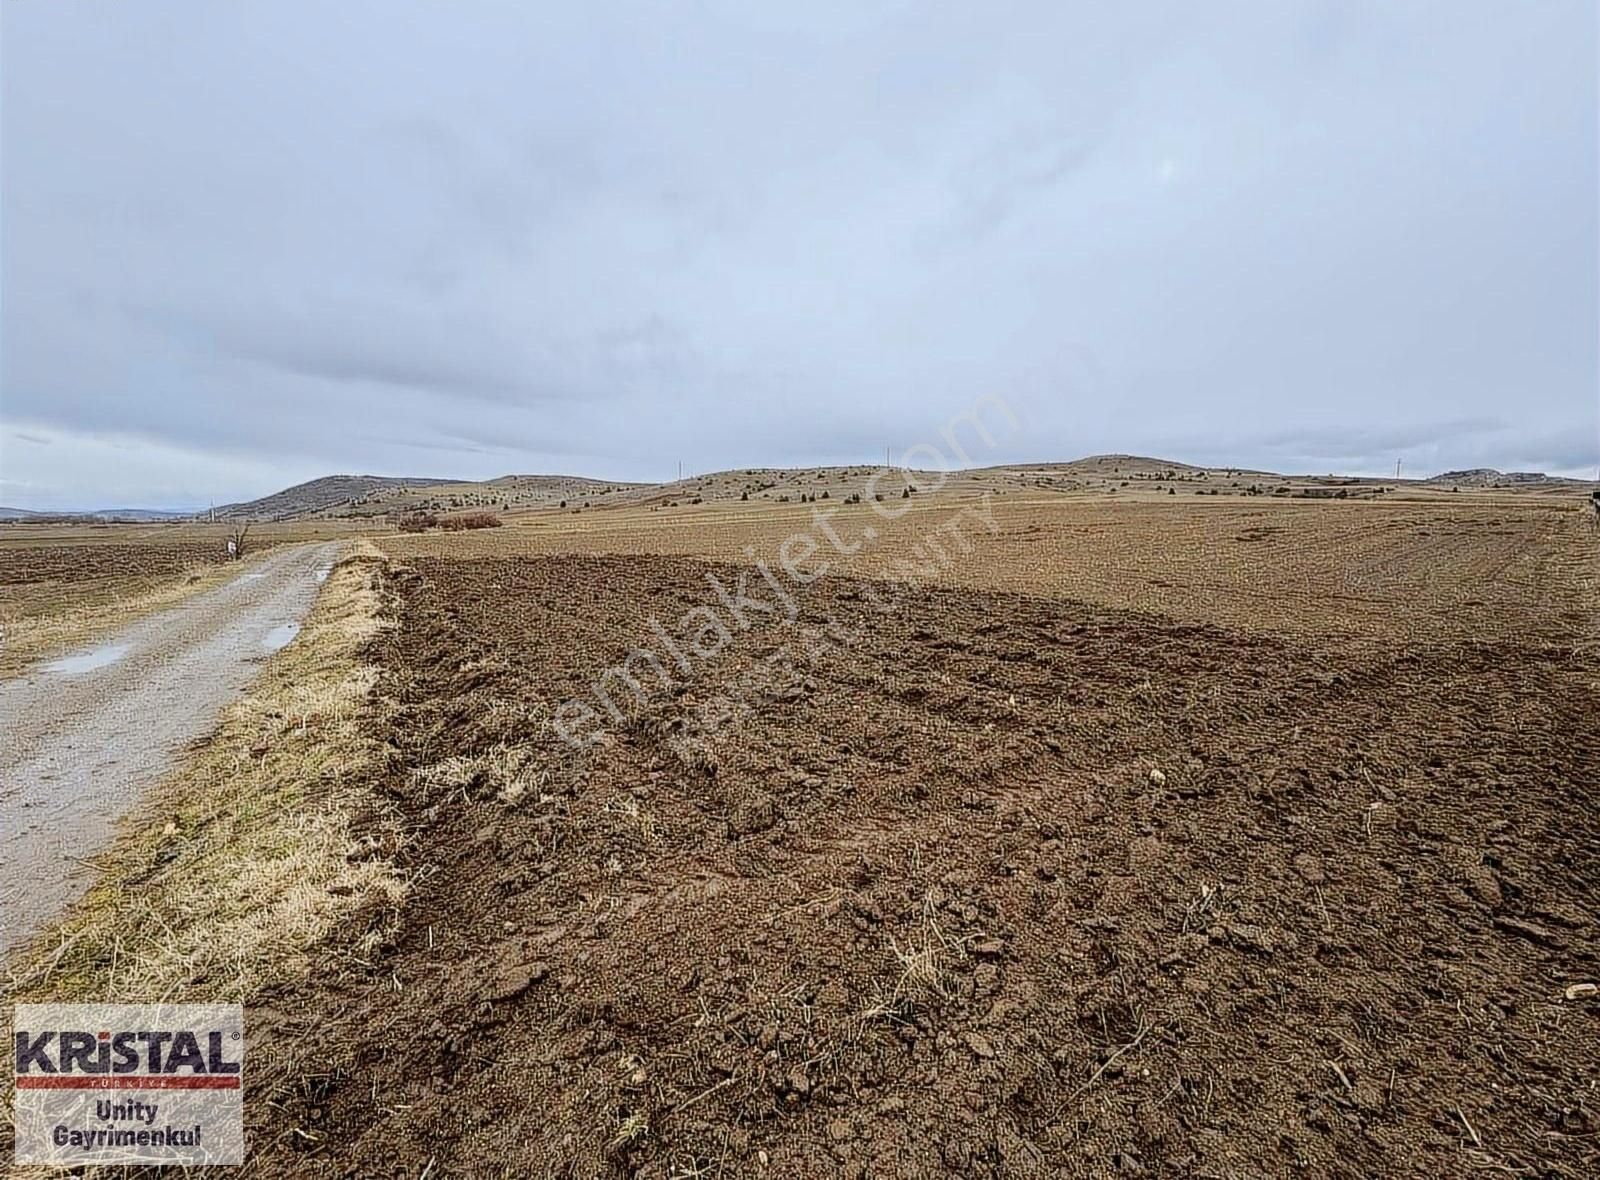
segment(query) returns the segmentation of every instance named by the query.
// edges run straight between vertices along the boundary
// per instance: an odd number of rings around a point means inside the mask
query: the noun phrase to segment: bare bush
[[[438,519],[439,527],[448,531],[460,531],[500,527],[503,522],[495,513],[484,511],[478,511],[445,516]]]
[[[440,521],[436,514],[429,512],[412,512],[400,517],[396,523],[400,531],[408,533],[421,533],[439,525]]]

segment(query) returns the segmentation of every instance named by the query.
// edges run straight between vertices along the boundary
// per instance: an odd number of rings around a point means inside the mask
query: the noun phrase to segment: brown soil
[[[0,564],[0,586],[38,582],[73,583],[98,578],[177,574],[198,566],[223,563],[228,559],[223,545],[217,542],[197,541],[38,545],[6,548]]]
[[[394,751],[384,785],[411,828],[397,854],[414,883],[397,942],[363,965],[333,955],[319,980],[251,1008],[252,1040],[276,1059],[248,1103],[256,1175],[1146,1176],[1593,1175],[1600,1169],[1600,998],[1564,999],[1567,985],[1600,979],[1600,842],[1595,784],[1600,755],[1595,656],[1548,641],[1416,644],[1290,639],[1054,600],[957,589],[903,591],[880,613],[873,584],[827,578],[806,591],[800,627],[756,626],[685,682],[634,707],[612,743],[575,756],[548,738],[549,711],[666,622],[710,601],[705,572],[736,581],[741,571],[671,557],[421,560],[392,583],[402,626],[381,641],[383,722]],[[720,695],[734,716],[703,732]]]

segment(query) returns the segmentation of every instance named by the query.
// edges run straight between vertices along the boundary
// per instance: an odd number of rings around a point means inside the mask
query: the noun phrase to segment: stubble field
[[[802,567],[876,578],[924,580],[1145,610],[1184,620],[1308,635],[1486,636],[1507,634],[1593,637],[1600,619],[1600,546],[1582,505],[1575,500],[1482,494],[1368,502],[1177,498],[1158,495],[1076,498],[967,490],[957,494],[873,503],[711,504],[665,509],[530,514],[509,528],[460,537],[435,534],[394,538],[385,546],[397,556],[659,554],[780,566],[779,549],[790,536],[809,535],[818,550]]]

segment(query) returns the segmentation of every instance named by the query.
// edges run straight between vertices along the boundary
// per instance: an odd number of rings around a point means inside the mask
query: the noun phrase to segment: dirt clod
[[[1549,948],[1557,948],[1563,945],[1564,939],[1556,932],[1535,923],[1512,917],[1497,917],[1494,922],[1496,927],[1519,937]]]
[[[1293,865],[1296,871],[1305,882],[1312,885],[1319,885],[1325,883],[1328,878],[1319,858],[1313,854],[1307,853],[1301,853],[1294,856]]]
[[[746,835],[757,834],[771,829],[776,822],[776,806],[771,796],[764,793],[758,793],[747,799],[743,800],[735,807],[731,821],[731,827],[735,835]]]

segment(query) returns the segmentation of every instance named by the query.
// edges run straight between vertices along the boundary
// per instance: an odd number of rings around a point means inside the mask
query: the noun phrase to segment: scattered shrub
[[[408,533],[421,533],[440,524],[438,516],[430,512],[413,512],[400,517],[396,524],[401,531]]]
[[[446,531],[460,531],[499,527],[504,523],[496,514],[486,511],[476,511],[438,518],[437,524]]]

